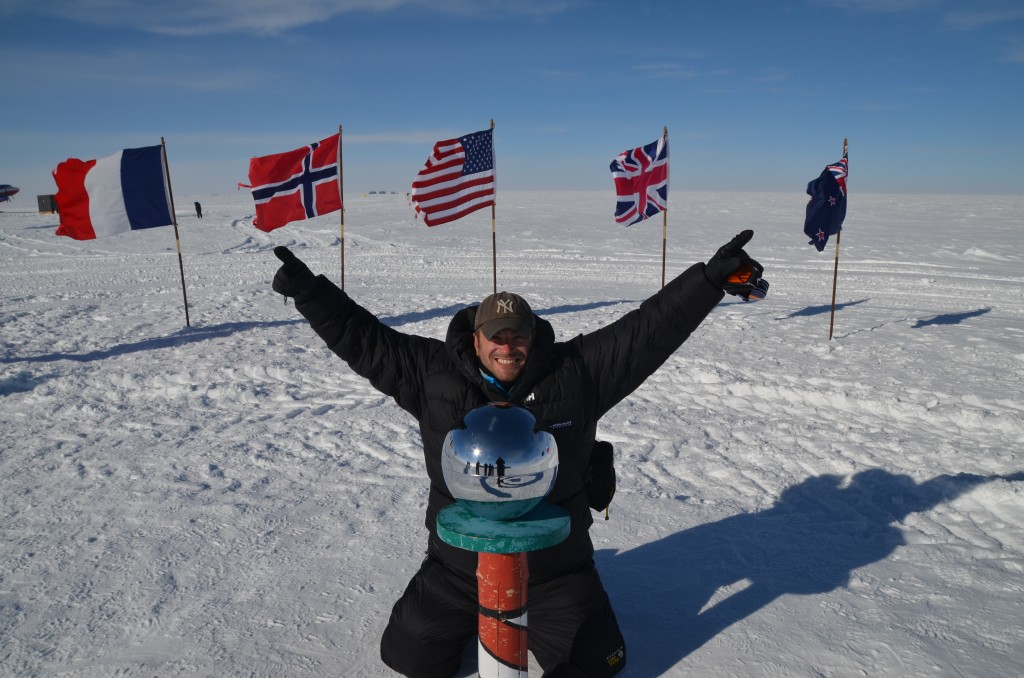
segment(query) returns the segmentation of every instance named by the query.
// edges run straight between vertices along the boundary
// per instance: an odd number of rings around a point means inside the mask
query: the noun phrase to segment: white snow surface
[[[174,228],[160,228],[81,243],[53,235],[58,218],[7,205],[0,214],[0,409],[0,674],[7,676],[391,676],[379,659],[378,642],[391,608],[424,556],[427,484],[416,422],[332,355],[297,312],[270,288],[279,243],[337,282],[344,253],[346,291],[397,330],[443,339],[451,314],[493,291],[491,220],[487,210],[433,229],[415,221],[404,194],[347,195],[343,247],[338,212],[264,234],[254,228],[251,196],[240,193],[180,197],[177,212],[191,327],[186,326]],[[802,235],[805,194],[674,193],[668,218],[667,275],[676,275],[747,227],[756,230],[748,251],[764,265],[771,287],[767,300],[750,304],[728,296],[665,366],[600,422],[599,436],[614,443],[619,484],[608,522],[595,513],[596,559],[628,643],[627,676],[1022,676],[1024,666],[1024,196],[852,195],[841,240],[833,335],[829,340],[835,246],[819,254]],[[596,329],[638,305],[661,286],[661,217],[630,228],[614,225],[610,193],[502,193],[497,210],[497,287],[522,293],[563,339]]]

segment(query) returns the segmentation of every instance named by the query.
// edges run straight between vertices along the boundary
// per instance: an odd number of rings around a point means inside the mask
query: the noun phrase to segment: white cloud
[[[985,9],[974,8],[967,10],[945,13],[944,18],[945,23],[954,28],[962,30],[973,30],[997,24],[1002,24],[1024,20],[1024,8],[1019,7],[1015,8]]]
[[[167,89],[200,92],[244,90],[267,80],[268,74],[265,69],[227,68],[212,69],[206,64],[192,55],[180,53],[165,53],[158,55],[133,50],[115,49],[106,53],[60,52],[37,50],[25,50],[11,51],[0,49],[0,58],[10,63],[20,63],[22,72],[30,76],[19,79],[33,85],[58,81],[75,83],[102,82],[153,90]]]
[[[793,71],[774,67],[761,68],[758,75],[751,78],[756,82],[782,82],[790,80],[794,75]]]
[[[697,70],[680,64],[672,63],[659,63],[634,66],[634,69],[643,72],[651,77],[657,78],[680,79],[692,79],[698,77],[699,74]]]
[[[537,71],[540,76],[548,79],[559,80],[574,80],[581,77],[581,73],[569,70],[547,69],[541,69]]]
[[[1017,40],[1005,49],[1002,60],[1005,62],[1014,63],[1024,63],[1024,42]]]
[[[943,4],[944,0],[814,0],[808,4],[817,5],[827,5],[846,10],[855,11],[881,13],[895,13],[913,11],[924,9],[931,9]]]
[[[455,138],[466,132],[456,132],[452,130],[426,131],[417,130],[410,131],[398,131],[369,134],[344,134],[344,143],[359,144],[370,144],[391,143],[425,145],[431,146],[438,141],[451,138]]]
[[[139,30],[168,35],[199,35],[224,33],[275,34],[311,24],[321,23],[343,14],[358,12],[383,13],[407,10],[466,16],[523,16],[540,20],[563,12],[581,4],[581,0],[512,0],[300,0],[184,0],[162,3],[141,2],[137,0],[48,0],[43,3],[32,3],[27,0],[6,0],[0,9],[8,14],[29,10],[43,15],[91,24],[134,27]]]
[[[956,2],[956,0],[813,0],[812,5],[824,4],[840,9],[856,12],[889,14],[921,11],[942,12],[941,17],[945,24],[955,29],[964,30],[973,30],[995,25],[1024,20],[1024,7],[1020,6],[1019,0],[972,0],[968,2]],[[966,6],[962,9],[951,9],[957,5]]]

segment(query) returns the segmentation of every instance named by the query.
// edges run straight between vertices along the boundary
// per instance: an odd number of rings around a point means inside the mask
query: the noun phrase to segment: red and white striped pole
[[[479,638],[478,659],[478,675],[496,678],[525,678],[528,674],[528,644],[527,625],[528,561],[526,553],[506,554],[479,552],[477,572],[479,607],[478,634]]]
[[[478,552],[478,673],[481,678],[527,678],[528,672],[527,598],[528,592],[528,553],[560,544],[569,534],[570,520],[566,511],[557,505],[542,503],[526,514],[512,520],[490,520],[476,515],[464,502],[459,501],[439,511],[437,526],[439,535],[447,544]]]

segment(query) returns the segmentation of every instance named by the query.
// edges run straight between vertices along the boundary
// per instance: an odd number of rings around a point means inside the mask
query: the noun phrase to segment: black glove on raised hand
[[[755,301],[764,299],[767,295],[769,287],[768,281],[761,277],[763,269],[759,263],[751,259],[748,263],[743,264],[728,277],[722,287],[724,292],[740,297],[745,301]]]
[[[274,253],[283,263],[275,275],[272,284],[273,290],[286,297],[297,297],[315,292],[318,286],[318,280],[305,263],[298,259],[287,247],[279,246],[274,248]]]
[[[742,297],[745,301],[764,299],[768,291],[768,282],[762,278],[763,267],[746,253],[742,247],[753,238],[753,231],[748,229],[738,234],[727,244],[722,246],[706,264],[705,275],[709,281],[727,293]]]

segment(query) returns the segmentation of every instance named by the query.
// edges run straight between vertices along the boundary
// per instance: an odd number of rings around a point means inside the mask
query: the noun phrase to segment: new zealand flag
[[[629,226],[667,209],[669,170],[668,138],[666,134],[660,139],[647,145],[626,151],[617,156],[610,165],[617,193],[617,206],[614,217],[617,222]]]
[[[804,231],[818,251],[823,251],[830,236],[839,233],[846,215],[847,202],[846,193],[846,182],[848,171],[848,158],[845,152],[843,157],[840,161],[825,168],[818,178],[808,183],[807,190],[810,198],[806,208]]]

